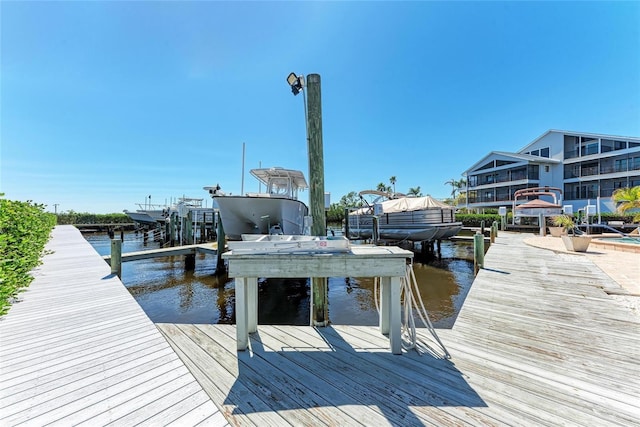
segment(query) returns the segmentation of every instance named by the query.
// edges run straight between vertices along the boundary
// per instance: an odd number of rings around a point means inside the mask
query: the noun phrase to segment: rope
[[[423,324],[428,330],[444,353],[446,360],[451,358],[450,354],[439,338],[431,322],[421,296],[413,269],[413,263],[407,265],[405,275],[401,280],[402,322],[401,331],[403,348],[408,351],[414,349],[421,355],[426,352],[430,348],[428,344],[418,339],[413,311],[415,310]],[[379,296],[379,278],[374,278],[374,294],[375,306],[380,315]]]

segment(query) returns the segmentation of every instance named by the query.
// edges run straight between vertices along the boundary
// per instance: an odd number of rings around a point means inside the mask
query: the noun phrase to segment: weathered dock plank
[[[169,424],[175,420],[198,420],[216,425],[227,425],[227,421],[117,277],[111,275],[109,267],[73,226],[59,226],[54,229],[52,239],[45,248],[52,252],[44,256],[43,264],[34,271],[35,280],[0,322],[0,425],[39,425],[50,424],[69,425],[83,423],[98,425],[113,423],[124,425],[156,418],[152,425]]]
[[[153,258],[195,254],[199,253],[212,254],[217,254],[217,242],[208,243],[178,246],[174,247],[147,249],[148,250],[130,252],[121,254],[121,262],[133,261]],[[110,265],[111,259],[111,255],[105,255],[101,257]]]
[[[524,245],[522,235],[502,232],[485,257],[485,269],[479,272],[452,329],[437,331],[453,357],[447,361],[425,329],[417,331],[425,345],[426,354],[420,355],[413,351],[397,356],[387,353],[388,341],[375,326],[353,326],[335,325],[325,328],[262,325],[250,339],[251,352],[235,352],[235,327],[231,325],[158,325],[187,364],[216,402],[222,398],[225,415],[232,424],[264,425],[278,422],[265,415],[278,415],[289,424],[394,425],[577,425],[619,426],[640,425],[640,365],[636,362],[640,349],[640,320],[627,309],[618,304],[603,290],[618,286],[587,258],[555,253]],[[215,382],[222,373],[225,381]],[[283,398],[283,389],[292,395]]]
[[[502,232],[485,257],[485,268],[479,272],[452,329],[437,331],[452,356],[448,361],[425,329],[418,329],[427,353],[420,355],[413,350],[397,357],[388,352],[388,338],[380,334],[377,326],[333,326],[325,328],[262,325],[250,340],[250,352],[236,352],[234,325],[152,325],[136,304],[123,303],[107,289],[115,279],[99,256],[91,257],[100,262],[85,269],[99,279],[89,284],[81,279],[63,280],[85,270],[71,254],[60,251],[61,266],[75,274],[46,271],[47,262],[35,273],[39,276],[23,299],[0,324],[2,342],[0,380],[0,424],[16,424],[219,425],[279,426],[284,425],[452,425],[500,426],[505,425],[577,425],[620,426],[639,425],[640,403],[640,320],[603,291],[617,286],[586,257],[576,257],[525,246],[522,235]],[[48,293],[42,284],[43,278],[51,281]],[[121,283],[116,287],[133,302]]]

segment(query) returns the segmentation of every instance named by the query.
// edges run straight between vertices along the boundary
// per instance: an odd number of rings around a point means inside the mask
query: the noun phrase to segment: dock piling
[[[321,101],[321,80],[319,74],[308,74],[307,79],[307,128],[309,167],[310,212],[312,217],[312,235],[319,236],[326,236],[326,215],[324,207],[324,172]],[[327,278],[311,278],[312,296],[311,325],[318,326],[328,326],[328,283]]]
[[[111,269],[111,274],[117,274],[118,277],[121,278],[122,269],[121,265],[122,253],[122,240],[115,239],[111,239],[111,257],[110,261]]]
[[[480,233],[481,232],[477,232],[474,236],[474,273],[477,274],[480,268],[484,268],[484,234]]]
[[[216,239],[217,243],[216,262],[216,273],[224,271],[224,263],[222,259],[222,255],[225,249],[225,234],[222,222],[219,213],[217,215],[217,224]]]

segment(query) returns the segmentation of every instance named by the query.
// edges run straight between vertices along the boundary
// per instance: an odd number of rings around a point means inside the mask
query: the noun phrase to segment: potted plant
[[[560,237],[567,234],[567,230],[564,226],[558,225],[555,224],[555,218],[558,216],[552,216],[554,217],[547,218],[547,225],[551,236],[556,237]]]
[[[590,236],[577,234],[579,231],[572,217],[568,215],[565,214],[554,217],[553,221],[555,226],[564,228],[567,232],[567,235],[561,235],[562,239],[565,246],[568,251],[582,252],[586,252],[591,240]]]

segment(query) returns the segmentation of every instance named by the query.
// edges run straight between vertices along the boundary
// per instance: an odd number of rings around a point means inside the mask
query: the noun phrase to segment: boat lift
[[[535,187],[518,190],[514,192],[512,225],[515,225],[516,218],[529,217],[534,217],[536,218],[559,215],[563,212],[562,203],[562,189],[555,187],[543,186],[545,187]],[[529,207],[523,206],[527,204],[525,203],[518,206],[518,199],[523,199],[527,200],[531,196],[537,196],[538,203],[534,203]],[[553,198],[553,202],[548,202],[541,199],[540,196],[545,196]],[[534,199],[526,203],[536,202]]]

